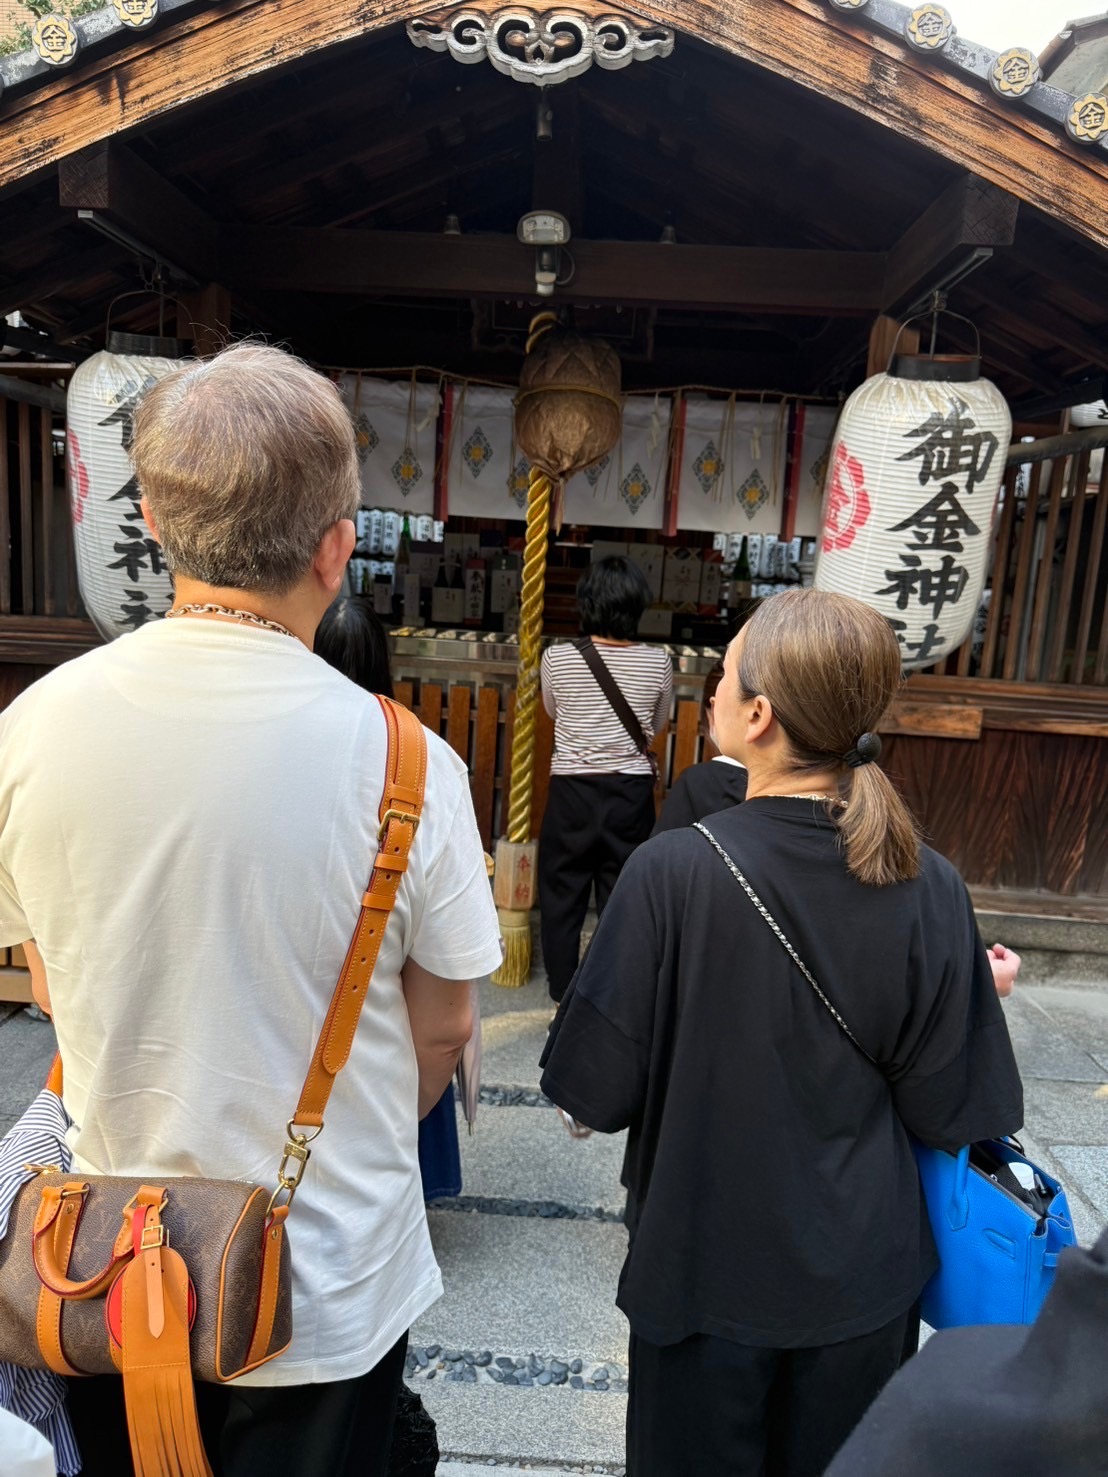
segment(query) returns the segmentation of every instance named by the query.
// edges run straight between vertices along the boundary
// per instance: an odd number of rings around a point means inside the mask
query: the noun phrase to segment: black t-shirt
[[[880,1071],[850,1043],[709,843],[691,827],[646,841],[626,864],[555,1024],[543,1058],[542,1091],[588,1126],[610,1133],[629,1126],[628,1185],[638,1213],[617,1299],[637,1335],[662,1346],[700,1332],[758,1346],[807,1348],[873,1332],[910,1307],[936,1263],[907,1129],[932,1146],[947,1147],[1018,1130],[1022,1122],[1022,1091],[1005,1023],[965,886],[949,862],[923,847],[921,877],[885,889],[865,886],[848,873],[833,820],[813,801],[765,796],[708,818],[706,824],[730,853]]]
[[[651,835],[689,825],[707,816],[742,802],[746,798],[747,776],[746,768],[721,760],[715,759],[689,766],[681,773],[666,798]]]

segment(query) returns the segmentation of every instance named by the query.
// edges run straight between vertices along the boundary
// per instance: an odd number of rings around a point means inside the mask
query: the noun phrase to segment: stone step
[[[1025,1082],[1031,1079],[1100,1083],[1108,1079],[1108,994],[1046,986],[1023,987],[1022,974],[1014,993],[1004,1001],[1004,1009],[1020,1072]]]
[[[482,1081],[487,1084],[510,1085],[538,1089],[540,1076],[539,1059],[545,1046],[555,1007],[548,999],[540,998],[533,983],[526,988],[532,1003],[482,1017]]]
[[[559,1113],[548,1107],[481,1106],[474,1134],[470,1136],[459,1108],[458,1115],[464,1196],[471,1199],[488,1197],[507,1202],[539,1202],[600,1209],[610,1214],[621,1215],[626,1195],[619,1180],[626,1135],[594,1135],[582,1141],[571,1138]]]
[[[430,1385],[420,1381],[418,1388],[428,1411],[436,1422],[440,1449],[452,1456],[527,1462],[540,1469],[599,1464],[610,1471],[621,1471],[625,1453],[626,1396],[614,1393],[590,1394],[562,1388],[519,1389],[493,1386],[443,1384],[437,1381]],[[458,1477],[470,1477],[484,1469],[458,1464]],[[440,1477],[452,1467],[439,1465]]]
[[[626,1232],[621,1225],[593,1221],[532,1219],[431,1209],[428,1219],[446,1290],[444,1297],[421,1316],[411,1333],[412,1346],[438,1345],[463,1351],[491,1351],[496,1356],[535,1355],[562,1360],[613,1361],[627,1371],[627,1322],[613,1302],[626,1248]]]

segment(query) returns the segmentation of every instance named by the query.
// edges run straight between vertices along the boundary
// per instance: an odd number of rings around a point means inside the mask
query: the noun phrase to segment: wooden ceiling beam
[[[792,313],[867,314],[879,309],[885,270],[885,254],[657,244],[653,243],[574,240],[570,247],[575,265],[573,280],[558,292],[558,299]],[[535,297],[534,254],[511,237],[492,235],[448,237],[432,233],[226,227],[222,236],[221,281],[247,281],[260,290],[362,295]]]
[[[1012,195],[974,176],[961,176],[948,187],[898,241],[889,254],[883,309],[891,315],[919,303],[933,288],[942,286],[977,250],[1011,246],[1014,241],[1019,203]]]
[[[64,208],[93,211],[109,231],[116,228],[156,258],[164,258],[194,276],[198,283],[218,280],[218,227],[208,216],[159,173],[122,144],[106,140],[81,153],[62,160],[59,170],[59,204]]]
[[[76,278],[82,274],[93,275],[109,270],[118,263],[118,250],[106,245],[97,246],[90,243],[87,249],[78,257],[67,252],[59,259],[53,260],[36,272],[0,287],[0,316],[41,303],[59,293],[72,290]]]

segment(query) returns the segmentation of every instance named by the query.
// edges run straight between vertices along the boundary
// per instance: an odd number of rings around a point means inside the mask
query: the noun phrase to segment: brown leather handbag
[[[27,1166],[39,1172],[19,1193],[0,1250],[0,1360],[71,1376],[122,1372],[136,1477],[212,1477],[198,1431],[193,1379],[224,1383],[262,1365],[287,1350],[292,1334],[290,1261],[284,1226],[338,1073],[347,1061],[361,1009],[421,814],[428,753],[422,727],[412,713],[388,699],[379,698],[388,728],[388,767],[379,816],[378,850],[352,938],[285,1142],[274,1190],[235,1181],[180,1178],[156,1182],[67,1174],[52,1166]],[[48,1085],[61,1092],[61,1062],[56,1061]]]

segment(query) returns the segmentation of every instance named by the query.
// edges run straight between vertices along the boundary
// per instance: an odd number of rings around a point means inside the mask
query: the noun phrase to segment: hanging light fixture
[[[851,395],[843,408],[830,453],[815,579],[815,588],[855,596],[886,616],[897,633],[907,670],[929,667],[957,648],[970,632],[984,586],[996,506],[1013,428],[1009,408],[996,386],[981,376],[980,339],[974,356],[935,354],[938,320],[946,305],[938,296],[932,306],[931,351],[922,355],[892,354],[888,371],[871,377]]]

